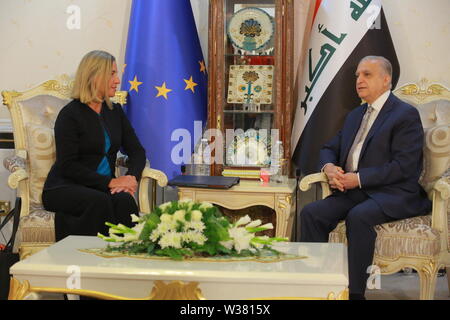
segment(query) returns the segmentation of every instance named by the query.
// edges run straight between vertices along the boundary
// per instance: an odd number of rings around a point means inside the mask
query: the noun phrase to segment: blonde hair
[[[96,50],[97,51],[92,51],[86,54],[81,61],[77,70],[72,93],[72,99],[78,99],[83,103],[88,104],[92,102],[102,103],[101,102],[105,101],[109,108],[112,109],[112,104],[107,93],[108,93],[109,82],[115,60],[114,56],[104,51]],[[99,97],[99,92],[103,91],[103,97]]]

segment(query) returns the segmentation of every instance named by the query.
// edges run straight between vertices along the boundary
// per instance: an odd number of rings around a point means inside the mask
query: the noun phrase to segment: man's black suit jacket
[[[359,173],[362,190],[371,198],[376,201],[387,215],[397,219],[401,219],[429,213],[431,209],[431,203],[428,199],[426,194],[418,182],[422,168],[422,153],[424,133],[419,113],[415,108],[397,98],[391,93],[369,131],[362,148],[357,169]],[[320,153],[320,169],[327,163],[332,163],[345,169],[346,159],[361,123],[364,114],[367,108],[367,104],[363,104],[350,112],[347,116],[342,130],[323,147]]]

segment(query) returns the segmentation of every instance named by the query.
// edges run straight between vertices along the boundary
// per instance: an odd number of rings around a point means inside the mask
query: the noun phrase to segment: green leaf
[[[160,249],[155,251],[155,254],[161,256],[167,256],[175,260],[182,260],[183,258],[183,256],[179,249],[173,248],[163,248],[165,249]]]
[[[224,217],[223,217],[218,220],[218,221],[221,226],[225,228],[227,228],[232,224]]]
[[[163,211],[158,207],[156,207],[153,211],[152,213],[155,214],[160,217],[163,213]],[[149,216],[148,214],[147,216]]]
[[[246,227],[246,230],[251,233],[257,233],[257,232],[269,230],[268,228],[256,227]]]
[[[217,254],[217,252],[216,245],[212,243],[205,243],[204,248],[204,249],[209,255],[213,256]]]
[[[241,250],[239,254],[239,256],[245,257],[249,256],[253,256],[253,255],[252,251],[251,251],[247,249],[243,250]]]
[[[284,237],[274,237],[270,238],[271,241],[282,242],[288,242],[289,240],[288,238]]]
[[[256,237],[252,239],[251,238],[251,243],[255,243],[269,245],[273,242],[269,239],[264,239]]]
[[[116,228],[117,226],[116,225],[109,222],[105,222],[105,225],[110,227],[111,228]]]
[[[139,237],[140,240],[149,240],[150,236],[154,229],[156,229],[159,223],[160,223],[160,219],[158,215],[154,213],[150,214],[143,228]]]
[[[222,245],[218,244],[217,247],[217,251],[224,254],[228,255],[232,253],[232,250],[227,248]]]
[[[177,232],[183,232],[184,223],[178,220],[177,219],[176,224],[177,224],[176,229]]]
[[[155,245],[153,242],[150,242],[147,246],[147,254],[152,255],[154,252],[156,246]]]

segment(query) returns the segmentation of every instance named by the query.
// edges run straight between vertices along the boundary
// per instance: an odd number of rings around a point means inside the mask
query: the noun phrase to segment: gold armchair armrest
[[[153,195],[152,207],[150,207],[148,199],[149,191],[149,184],[151,179],[156,181],[160,187],[167,187],[168,179],[164,172],[146,167],[143,171],[141,179],[139,183],[139,201],[140,211],[144,213],[150,213],[152,208],[156,205],[156,197],[155,188]]]
[[[433,192],[437,192],[442,199],[444,200],[448,200],[450,197],[450,177],[443,177],[439,179],[433,184],[432,190]]]
[[[433,204],[432,211],[432,227],[440,231],[441,233],[448,234],[447,208],[450,195],[450,177],[442,177],[433,184],[431,191],[431,199]]]
[[[5,158],[3,162],[5,168],[11,173],[8,178],[8,183],[9,187],[13,189],[17,189],[19,185],[19,182],[24,180],[28,178],[28,174],[26,170],[26,162],[24,158],[20,156],[16,155],[9,157]]]
[[[163,187],[167,186],[168,180],[168,179],[164,172],[154,169],[146,167],[144,170],[143,169],[141,181],[144,179],[153,179],[157,181],[159,186],[162,187]]]
[[[326,198],[327,197],[331,194],[331,190],[328,183],[328,179],[325,173],[321,172],[319,173],[311,174],[304,177],[300,182],[299,187],[301,191],[307,191],[311,188],[313,184],[318,183],[320,183],[322,188],[322,199]]]
[[[15,171],[8,177],[8,183],[9,187],[13,189],[17,189],[19,185],[19,182],[23,180],[28,179],[28,173],[23,169],[19,169]]]

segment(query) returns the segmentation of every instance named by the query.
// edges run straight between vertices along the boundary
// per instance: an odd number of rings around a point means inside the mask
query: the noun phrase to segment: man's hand
[[[135,177],[130,175],[126,175],[128,176],[121,176],[117,178],[113,178],[110,182],[108,186],[110,189],[111,194],[113,194],[121,192],[126,192],[131,194],[132,195],[136,192],[137,188],[138,185]]]
[[[359,182],[358,177],[356,173],[346,173],[345,175],[344,173],[344,178],[340,181],[343,185],[346,190],[354,189],[359,187]]]
[[[331,163],[330,163],[326,165],[325,166],[323,170],[327,176],[330,186],[333,189],[337,189],[343,192],[345,191],[344,183],[343,185],[342,181],[344,178],[344,171],[342,168]]]

